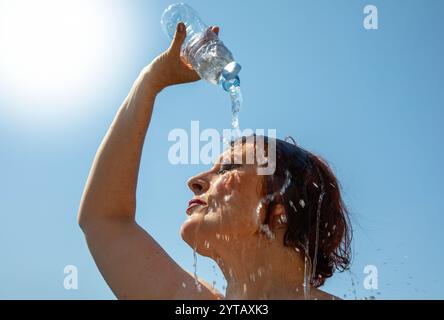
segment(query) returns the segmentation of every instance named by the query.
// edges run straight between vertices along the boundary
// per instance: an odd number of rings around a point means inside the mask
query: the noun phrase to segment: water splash
[[[260,229],[270,240],[274,240],[275,238],[275,234],[270,230],[272,229],[270,229],[268,224],[262,224],[260,225]]]
[[[354,297],[354,300],[358,300],[356,286],[356,276],[354,274],[351,270],[347,270],[350,276],[352,288],[352,293]]]
[[[304,300],[308,300],[310,296],[310,269],[309,248],[309,243],[308,236],[306,242],[305,246],[304,269],[304,279],[303,283],[304,295]]]
[[[193,253],[193,257],[194,261],[193,262],[194,278],[196,287],[199,293],[200,292],[202,291],[201,285],[198,279],[197,272],[197,256],[196,247],[194,247]]]
[[[323,198],[325,194],[323,183],[321,186],[321,192],[319,197],[318,202],[316,217],[316,224],[315,243],[315,247],[314,251],[313,264],[312,269],[313,267],[312,274],[312,278],[316,277],[315,272],[316,274],[317,256],[318,252],[319,236],[319,230],[320,216]]]
[[[286,169],[285,174],[285,179],[284,183],[281,188],[279,193],[280,193],[281,196],[283,196],[289,186],[290,186],[291,182],[291,174],[288,169],[287,171]]]
[[[282,186],[279,191],[280,192],[275,192],[267,195],[263,197],[260,199],[255,211],[256,217],[258,224],[261,224],[260,218],[260,214],[261,210],[265,204],[272,202],[278,195],[283,196],[290,185],[292,180],[291,179],[291,174],[287,169],[285,172],[285,180]],[[286,217],[285,216],[283,224],[284,223],[286,223]],[[265,229],[265,227],[261,225],[261,229]],[[291,205],[292,203],[290,199]],[[295,209],[294,207],[295,211],[298,211]],[[263,230],[261,231],[265,231],[267,230]]]
[[[212,282],[212,286],[214,290],[215,287],[216,285],[216,279],[218,278],[218,274],[216,270],[216,265],[214,265],[212,266],[213,274],[215,278]]]
[[[239,117],[238,115],[243,101],[240,86],[232,86],[229,91],[231,102],[232,118],[231,125],[234,136],[235,139],[240,137],[241,136],[239,123]]]

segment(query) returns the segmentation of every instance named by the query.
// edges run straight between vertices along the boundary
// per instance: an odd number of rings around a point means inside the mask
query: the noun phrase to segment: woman
[[[243,155],[254,150],[258,146],[249,139],[244,139],[227,150],[210,170],[190,179],[188,185],[195,195],[187,210],[188,217],[181,229],[182,238],[200,254],[213,258],[219,265],[227,281],[225,297],[202,279],[197,279],[178,265],[135,220],[137,179],[143,143],[150,121],[156,96],[162,90],[171,85],[196,81],[200,78],[180,57],[181,46],[186,36],[185,25],[179,22],[171,47],[143,70],[118,112],[97,153],[89,175],[79,209],[79,223],[85,234],[89,248],[103,276],[117,297],[121,299],[275,299],[330,299],[334,297],[318,289],[335,270],[348,268],[350,237],[347,212],[343,206],[337,181],[327,165],[317,157],[293,144],[280,140],[272,140],[276,145],[276,169],[273,175],[257,175],[258,164],[235,164],[223,160]],[[218,33],[218,28],[213,26],[213,31]],[[265,146],[271,142],[266,138]]]

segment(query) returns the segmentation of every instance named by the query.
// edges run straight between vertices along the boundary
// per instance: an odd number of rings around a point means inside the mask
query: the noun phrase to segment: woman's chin
[[[214,240],[210,235],[214,232],[210,232],[211,226],[211,221],[205,221],[204,214],[194,214],[188,217],[183,223],[180,230],[182,239],[192,248],[197,250],[196,251],[200,254],[204,256],[210,256],[210,245]]]
[[[187,218],[183,223],[181,227],[181,235],[182,239],[186,242],[192,247],[194,247],[194,245],[198,237],[199,230],[204,220],[204,215],[202,214],[194,214],[192,215],[187,217]]]

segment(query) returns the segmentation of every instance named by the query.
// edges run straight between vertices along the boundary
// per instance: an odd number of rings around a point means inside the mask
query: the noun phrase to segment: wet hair
[[[284,139],[292,142],[277,139],[273,139],[276,143],[276,168],[273,174],[263,176],[260,193],[264,196],[265,219],[260,222],[272,229],[270,224],[273,210],[276,205],[280,204],[284,206],[286,216],[284,222],[287,226],[283,241],[284,246],[294,248],[308,260],[308,280],[311,286],[318,287],[324,284],[325,280],[333,275],[336,270],[343,271],[349,268],[351,257],[351,247],[352,231],[348,212],[341,197],[340,186],[328,163],[320,157],[299,147],[292,137]],[[264,137],[264,155],[267,156],[269,137]],[[245,137],[242,137],[242,144],[249,140]]]

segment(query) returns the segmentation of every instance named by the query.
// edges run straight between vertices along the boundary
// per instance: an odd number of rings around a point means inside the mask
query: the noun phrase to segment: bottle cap
[[[235,79],[238,75],[241,69],[241,65],[238,63],[234,61],[233,61],[228,64],[225,67],[222,72],[222,77],[227,81]]]

